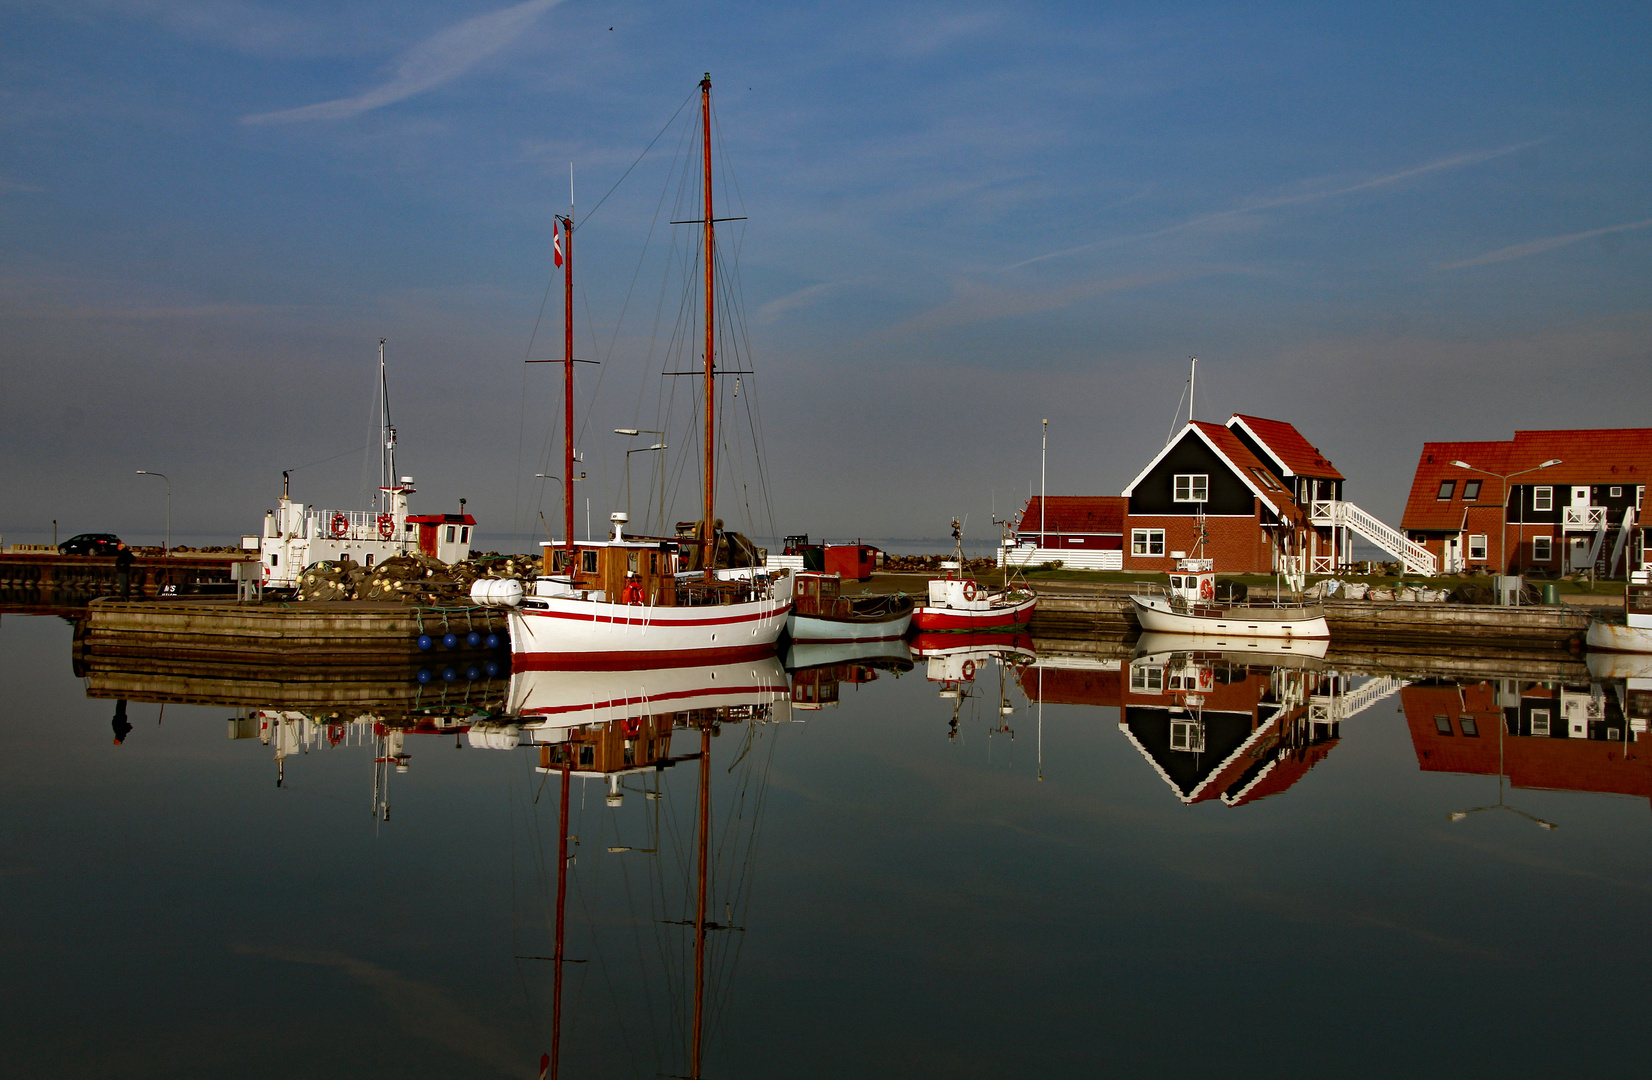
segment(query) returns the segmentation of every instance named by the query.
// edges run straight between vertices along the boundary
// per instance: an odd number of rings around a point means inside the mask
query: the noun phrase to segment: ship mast
[[[575,462],[573,397],[574,393],[573,321],[574,309],[572,274],[573,270],[574,195],[572,165],[570,165],[570,206],[568,215],[561,218],[565,234],[563,259],[565,304],[564,319],[565,354],[564,395],[564,471],[563,475],[565,544],[568,555],[568,573],[574,573],[574,466]]]
[[[714,259],[715,253],[710,112],[710,78],[708,72],[701,81],[704,209],[704,264],[705,332],[704,355],[704,483],[702,549],[703,579],[709,583],[714,577],[715,541],[713,531],[713,512],[715,477],[714,405],[715,338]]]
[[[391,422],[385,355],[386,339],[381,338],[379,344],[379,363],[381,406],[381,479],[378,498],[380,514],[391,513],[393,509],[390,487],[396,484],[395,450],[396,432]]]
[[[706,914],[707,871],[710,805],[709,793],[712,723],[702,720],[699,780],[699,805],[697,839],[697,875],[694,1001],[692,1034],[690,1080],[700,1080],[703,1054],[703,1014],[705,951],[707,927]]]

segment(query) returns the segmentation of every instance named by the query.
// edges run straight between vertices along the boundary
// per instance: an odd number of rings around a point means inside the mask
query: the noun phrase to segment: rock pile
[[[467,603],[472,582],[480,578],[512,578],[522,581],[539,573],[539,560],[527,555],[501,556],[494,554],[478,556],[452,566],[424,554],[412,553],[389,558],[370,569],[353,562],[322,561],[307,567],[299,577],[296,599],[312,601],[394,601],[406,603]]]

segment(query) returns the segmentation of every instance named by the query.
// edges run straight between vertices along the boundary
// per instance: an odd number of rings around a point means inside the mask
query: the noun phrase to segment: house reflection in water
[[[1652,692],[1621,681],[1562,683],[1492,680],[1470,683],[1424,680],[1401,690],[1401,699],[1420,770],[1506,777],[1515,788],[1541,788],[1629,795],[1652,799],[1652,761],[1645,752]]]
[[[1356,689],[1351,678],[1302,657],[1277,657],[1286,667],[1262,662],[1265,656],[1186,648],[1141,654],[1127,661],[1070,665],[1057,658],[1044,658],[1019,676],[1029,700],[1118,708],[1120,730],[1185,805],[1216,800],[1235,808],[1288,790],[1328,755],[1341,739],[1341,723],[1397,690],[1403,683],[1391,678],[1365,679]]]

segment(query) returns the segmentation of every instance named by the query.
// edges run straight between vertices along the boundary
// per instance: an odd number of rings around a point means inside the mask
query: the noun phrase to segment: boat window
[[[469,526],[461,528],[460,534],[460,542],[469,542]]]
[[[582,766],[591,766],[594,762],[594,747],[589,744],[582,744],[579,749],[579,764]]]
[[[1532,506],[1534,511],[1551,511],[1553,507],[1553,488],[1549,486],[1534,486],[1532,490]]]
[[[1471,502],[1478,499],[1482,488],[1482,480],[1466,480],[1462,492],[1462,500]]]
[[[279,565],[279,553],[270,553],[270,566],[275,567]]]
[[[584,573],[593,574],[597,572],[597,551],[593,549],[582,550],[582,569]]]
[[[658,573],[658,552],[650,552],[648,565],[650,574],[654,574]]]
[[[456,528],[453,526],[448,526],[446,529],[446,542],[451,543],[455,541]]]
[[[1453,736],[1453,730],[1449,716],[1443,715],[1434,715],[1433,719],[1436,726],[1437,734],[1444,736]]]
[[[370,553],[365,556],[364,566],[371,567],[374,565],[375,556]]]
[[[638,569],[638,553],[634,550],[627,553],[627,568],[629,573],[636,573]]]
[[[1440,483],[1437,495],[1437,501],[1448,501],[1452,498],[1456,484],[1456,480],[1445,480]]]
[[[1174,478],[1174,501],[1179,502],[1189,502],[1202,503],[1208,500],[1208,474],[1176,474]]]
[[[404,532],[408,533],[412,533],[414,531],[414,527],[413,523],[409,522],[404,524]]]

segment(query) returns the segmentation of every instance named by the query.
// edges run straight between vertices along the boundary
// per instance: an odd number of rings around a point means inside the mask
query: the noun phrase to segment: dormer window
[[[1445,480],[1440,483],[1437,495],[1437,501],[1449,501],[1453,496],[1456,484],[1456,480]]]
[[[1176,474],[1174,478],[1174,501],[1184,503],[1203,503],[1208,501],[1208,474]]]
[[[1463,501],[1472,502],[1479,498],[1483,481],[1477,479],[1465,481],[1462,494]]]

